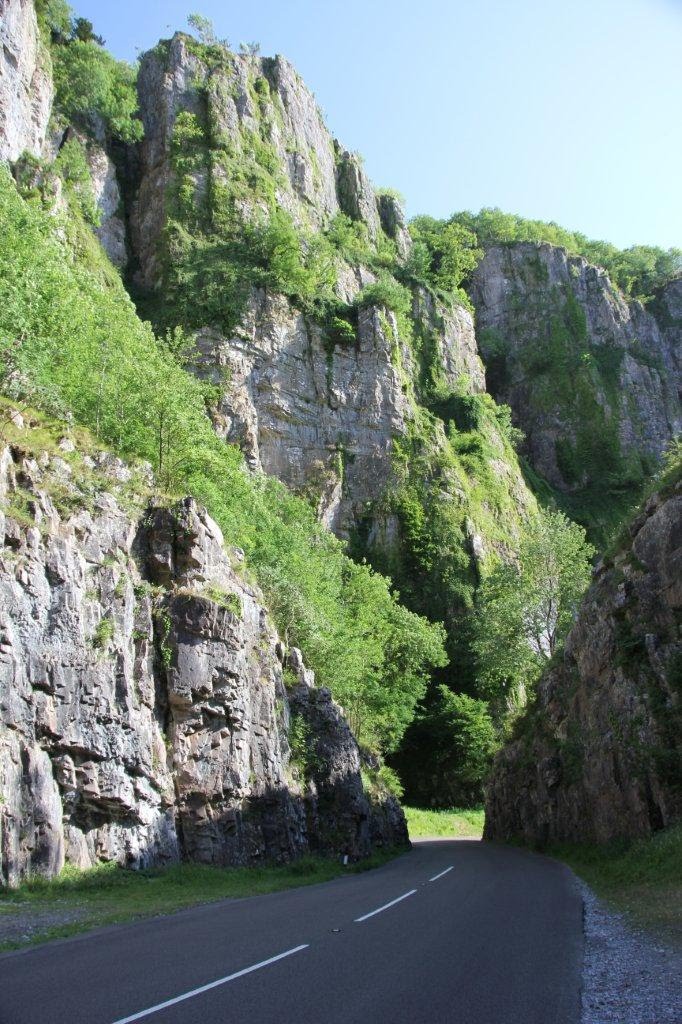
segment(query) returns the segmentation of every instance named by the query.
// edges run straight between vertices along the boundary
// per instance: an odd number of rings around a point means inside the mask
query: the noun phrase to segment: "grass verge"
[[[635,923],[653,930],[664,938],[682,947],[682,824],[657,833],[651,838],[629,843],[616,843],[601,847],[569,844],[556,844],[547,852],[569,864],[577,874],[589,884],[597,894],[628,915]]]
[[[80,870],[67,866],[58,877],[50,880],[34,878],[16,889],[0,891],[0,952],[70,935],[97,927],[172,912],[196,905],[226,898],[243,898],[328,881],[343,875],[362,872],[382,865],[403,851],[395,850],[375,853],[365,860],[345,867],[335,860],[307,856],[289,864],[226,869],[194,864],[178,864],[167,868],[136,871],[123,869],[114,864],[103,864],[88,870]]]
[[[403,806],[407,821],[410,838],[415,839],[425,837],[481,838],[484,824],[484,808],[463,809],[457,808],[445,810],[438,810]]]

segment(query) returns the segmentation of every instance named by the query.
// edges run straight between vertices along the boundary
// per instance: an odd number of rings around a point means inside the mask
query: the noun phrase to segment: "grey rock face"
[[[240,444],[250,465],[278,477],[296,490],[316,497],[322,519],[337,532],[345,533],[352,524],[355,511],[382,493],[392,473],[392,437],[404,433],[412,410],[398,368],[410,361],[409,353],[398,337],[392,317],[372,308],[360,311],[356,345],[327,347],[319,329],[310,323],[282,297],[256,292],[240,336],[226,339],[211,330],[200,332],[197,341],[201,356],[196,372],[215,379],[228,378],[225,393],[216,413],[216,426],[222,437]]]
[[[602,843],[616,838],[645,836],[682,818],[682,713],[680,683],[682,656],[679,625],[682,603],[682,488],[679,483],[670,495],[650,498],[644,513],[631,523],[631,540],[612,562],[600,565],[567,642],[563,661],[540,682],[537,703],[519,737],[497,756],[486,798],[486,836],[491,839],[520,838],[533,844],[564,840]]]
[[[198,358],[195,373],[225,387],[213,419],[217,430],[225,439],[239,444],[251,468],[268,472],[315,501],[321,518],[335,533],[346,537],[367,505],[383,495],[393,476],[393,439],[404,434],[415,411],[407,382],[416,372],[409,347],[399,337],[393,315],[372,306],[359,312],[355,345],[330,344],[321,328],[309,321],[283,297],[255,291],[238,335],[228,339],[208,328],[197,333]],[[472,315],[461,306],[444,307],[424,291],[417,292],[413,313],[418,324],[433,337],[447,382],[453,387],[465,376],[472,391],[485,389],[484,371],[477,351]]]
[[[0,160],[14,161],[25,151],[40,157],[45,140],[52,104],[53,94],[49,56],[44,50],[39,34],[35,11],[32,0],[0,0]]]
[[[638,302],[626,302],[604,271],[549,244],[522,243],[489,248],[474,274],[470,292],[476,309],[479,340],[488,369],[488,383],[495,397],[512,406],[517,425],[525,431],[527,451],[535,469],[561,490],[594,483],[586,454],[591,447],[587,431],[602,435],[599,443],[603,448],[612,433],[615,455],[630,461],[636,473],[641,456],[653,461],[682,426],[682,411],[675,383],[674,339],[666,341],[655,318]]]
[[[96,230],[96,234],[109,258],[116,268],[122,269],[127,263],[126,232],[125,221],[123,215],[121,194],[114,164],[102,147],[91,143],[87,148],[87,157],[95,200],[101,219],[100,223]]]
[[[357,155],[345,151],[340,154],[338,169],[338,190],[340,206],[343,212],[352,219],[366,223],[370,238],[375,239],[380,225],[379,212],[376,195],[372,186]]]
[[[649,308],[655,318],[662,337],[667,347],[671,366],[674,370],[674,384],[677,390],[678,397],[682,402],[682,277],[677,277],[663,287]]]
[[[430,333],[434,339],[439,359],[448,385],[454,389],[466,377],[466,387],[474,393],[481,393],[486,391],[485,371],[478,350],[472,314],[465,307],[455,304],[447,306],[438,301],[426,289],[420,288],[415,291],[413,306],[413,316],[419,330]]]
[[[317,691],[298,654],[291,654],[297,710],[307,722],[306,741],[319,746],[313,777],[306,778],[292,761],[288,738],[292,712],[282,669],[287,655],[267,617],[261,595],[232,569],[218,526],[189,498],[174,510],[126,511],[121,506],[132,472],[121,462],[102,455],[92,465],[103,478],[86,508],[66,441],[64,458],[44,455],[39,460],[5,448],[0,464],[0,678],[0,883],[13,885],[30,873],[55,874],[66,861],[85,867],[106,859],[130,866],[158,864],[184,858],[217,864],[247,864],[266,857],[280,861],[312,848],[331,854],[366,855],[378,841],[388,845],[404,840],[404,822],[391,803],[374,806],[362,789],[357,746],[339,709],[325,691]],[[325,807],[333,805],[340,824],[332,831]]]
[[[396,243],[399,257],[404,259],[408,256],[412,246],[412,242],[406,222],[404,212],[398,200],[392,195],[385,193],[381,193],[378,198],[378,208],[381,225],[387,236],[393,239]]]
[[[231,182],[233,156],[245,167],[249,160],[265,161],[274,183],[276,206],[288,212],[299,227],[319,231],[340,211],[364,223],[372,240],[383,226],[402,254],[406,254],[410,244],[402,213],[396,200],[383,200],[380,218],[379,200],[357,157],[343,151],[330,135],[315,100],[292,65],[283,57],[265,58],[225,52],[224,59],[213,64],[204,58],[188,36],[178,34],[143,56],[138,82],[141,115],[145,126],[140,183],[132,218],[133,246],[140,265],[139,284],[152,289],[160,280],[158,250],[166,216],[166,194],[173,181],[171,146],[174,125],[180,112],[194,114],[207,128],[206,142],[216,157],[202,177],[196,174],[194,183],[199,196]],[[246,221],[268,211],[255,188],[245,191],[236,206]]]

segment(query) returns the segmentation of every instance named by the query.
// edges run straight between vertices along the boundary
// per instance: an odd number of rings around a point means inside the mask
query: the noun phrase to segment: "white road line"
[[[355,919],[355,923],[362,922],[391,907],[417,892],[417,890],[413,889],[390,902],[380,907],[365,915]]]
[[[304,949],[309,948],[309,944],[303,944],[232,974],[190,991],[186,993],[114,1022],[114,1024],[130,1024],[155,1013],[234,980],[296,953]]]
[[[434,882],[442,877],[452,870],[453,870],[453,866],[450,866],[435,876],[429,879],[430,882]]]

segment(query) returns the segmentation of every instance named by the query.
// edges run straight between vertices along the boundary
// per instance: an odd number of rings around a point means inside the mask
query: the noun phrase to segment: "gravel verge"
[[[584,883],[580,883],[584,904],[585,947],[583,973],[582,1024],[682,1024],[682,953],[659,940],[652,934],[636,928],[621,915],[606,907]]]

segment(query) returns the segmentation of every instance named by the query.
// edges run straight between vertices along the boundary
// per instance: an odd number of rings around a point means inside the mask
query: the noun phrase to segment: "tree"
[[[77,17],[73,23],[72,38],[85,42],[93,42],[100,46],[105,46],[105,40],[99,35],[95,34],[93,22],[83,17]]]
[[[524,704],[526,691],[533,685],[542,669],[556,652],[573,622],[579,602],[590,580],[590,562],[595,550],[587,543],[584,530],[560,512],[542,511],[529,525],[516,561],[502,562],[481,585],[477,597],[473,645],[477,657],[480,694],[492,702],[499,719],[503,719],[510,705]]]
[[[421,805],[437,802],[441,807],[474,806],[482,801],[484,783],[498,742],[495,728],[485,701],[463,694],[454,693],[447,686],[441,685],[434,689],[427,704],[411,727],[403,748],[394,762],[399,771],[407,769],[404,776],[409,780],[407,798]]]
[[[198,13],[193,13],[188,16],[187,21],[190,27],[196,31],[201,42],[206,45],[214,45],[218,42],[212,21],[208,18]]]
[[[71,37],[73,12],[66,0],[36,0],[36,11],[39,23],[47,29],[53,42],[66,42]]]
[[[143,133],[141,121],[136,117],[137,99],[134,68],[124,62],[117,61],[95,42],[77,39],[65,45],[55,47],[53,54],[56,95],[56,109],[67,121],[88,126],[93,116],[102,118],[113,135],[125,142],[132,142],[140,139]]]
[[[407,269],[419,279],[424,280],[441,292],[457,292],[465,278],[472,272],[482,255],[482,251],[478,249],[476,235],[466,226],[454,219],[444,221],[421,215],[410,223],[410,232],[415,246]]]

